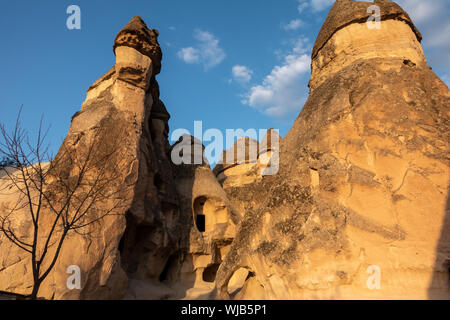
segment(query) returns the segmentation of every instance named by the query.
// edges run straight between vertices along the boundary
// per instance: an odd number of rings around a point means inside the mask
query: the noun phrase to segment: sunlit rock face
[[[398,5],[389,1],[374,1],[381,9],[381,29],[367,29],[367,7],[375,3],[338,0],[334,5],[318,36],[312,53],[310,95],[295,123],[283,140],[272,130],[259,142],[247,138],[223,154],[231,154],[231,161],[219,163],[213,172],[204,157],[204,145],[189,135],[182,136],[172,147],[168,141],[170,115],[160,97],[156,76],[161,70],[162,53],[157,41],[158,31],[148,28],[141,18],[135,17],[119,32],[114,43],[115,65],[90,87],[80,111],[74,115],[69,132],[56,158],[59,164],[54,171],[69,178],[75,178],[82,158],[91,149],[97,162],[110,150],[117,150],[105,165],[107,174],[120,167],[118,178],[105,189],[124,201],[114,213],[80,233],[73,233],[65,240],[58,263],[42,285],[39,296],[50,299],[344,299],[449,298],[450,221],[448,203],[449,164],[448,159],[450,96],[448,88],[428,67],[420,45],[421,35],[408,16]],[[29,257],[0,235],[0,291],[30,294],[32,278]],[[76,265],[81,268],[81,290],[67,289],[67,266]],[[17,189],[8,188],[0,197],[0,210],[8,209],[17,199]],[[31,226],[25,209],[20,211],[13,222],[19,231],[30,232]],[[267,174],[274,161],[279,161],[279,172]],[[39,229],[49,229],[50,219],[43,218]],[[0,190],[8,183],[7,177],[0,175]],[[50,184],[49,189],[59,196],[55,186]],[[99,209],[109,206],[106,202],[98,204]]]
[[[260,178],[257,161],[258,160],[259,142],[253,139],[246,137],[240,137],[232,147],[224,151],[220,160],[213,170],[218,180],[223,186],[225,188],[235,186],[242,186],[254,182]]]
[[[374,4],[380,8],[380,18],[382,22],[378,29],[373,22],[367,21],[374,12],[366,9],[375,3],[360,1],[350,1],[344,0],[335,2],[334,8],[330,12],[316,40],[312,54],[312,75],[309,84],[310,88],[314,89],[336,72],[360,59],[383,58],[400,58],[425,67],[426,62],[421,45],[422,36],[412,22],[408,14],[401,9],[396,3],[389,1],[381,1]]]
[[[118,209],[98,223],[91,225],[80,233],[72,233],[64,242],[58,262],[40,288],[39,297],[50,299],[151,299],[194,297],[209,293],[214,287],[215,274],[233,238],[239,218],[213,174],[207,163],[174,165],[171,158],[171,147],[168,140],[170,114],[159,97],[159,87],[155,77],[160,72],[162,54],[157,40],[158,32],[148,28],[140,17],[134,17],[118,34],[114,43],[115,65],[88,89],[86,99],[81,108],[73,117],[70,129],[56,158],[60,163],[55,170],[71,178],[76,173],[82,158],[90,150],[99,157],[102,153],[114,150],[114,155],[100,166],[119,169],[119,177],[107,187],[109,193],[119,193],[123,201]],[[0,290],[22,294],[30,294],[32,282],[29,256],[9,243],[5,238],[0,238]],[[79,266],[81,271],[81,289],[69,290],[66,285],[67,267],[72,265]],[[24,210],[16,219],[17,228],[26,233],[32,231]],[[11,206],[19,194],[17,190],[11,190],[0,199],[1,206]],[[47,231],[50,227],[50,220],[43,219],[40,228]],[[8,182],[6,177],[2,177],[1,186]]]
[[[420,44],[421,36],[406,13],[395,3],[388,1],[375,2],[381,9],[381,29],[368,29],[365,24],[368,16],[366,11],[371,2],[336,1],[314,45],[309,97],[294,125],[280,144],[280,173],[245,186],[244,191],[227,192],[231,202],[250,201],[229,252],[217,273],[217,296],[221,298],[318,299],[345,299],[450,298],[448,267],[444,264],[450,255],[450,221],[448,203],[449,166],[448,159],[450,96],[448,88],[427,66]],[[248,271],[245,281],[237,291],[234,279],[243,273],[242,268]]]
[[[100,160],[107,159],[103,166],[107,171],[120,168],[118,176],[105,190],[120,197],[123,201],[120,207],[100,222],[90,225],[78,233],[74,232],[68,236],[63,245],[60,256],[55,267],[41,286],[39,297],[58,299],[101,299],[120,298],[124,296],[128,286],[128,256],[119,250],[123,245],[123,235],[128,226],[127,220],[132,220],[139,224],[151,224],[158,219],[160,206],[154,181],[154,177],[159,169],[156,159],[153,155],[153,143],[149,131],[149,118],[151,107],[160,98],[155,76],[159,69],[161,56],[152,52],[160,52],[155,30],[149,30],[139,17],[135,17],[120,33],[115,45],[116,63],[107,73],[90,87],[80,111],[73,116],[70,129],[55,159],[56,165],[55,174],[66,175],[68,180],[75,178],[85,156],[91,153]],[[6,239],[1,239],[0,262],[4,269],[0,274],[0,290],[24,294],[29,293],[32,279],[29,264],[29,256],[13,247]],[[77,290],[69,290],[66,284],[67,276],[67,268],[73,264],[81,268],[81,288]],[[51,224],[44,217],[40,230],[50,230]],[[163,224],[161,233],[169,239],[170,228]],[[101,158],[108,152],[113,153],[112,157]],[[133,41],[124,41],[129,34]],[[109,203],[99,204],[107,207]],[[155,36],[143,36],[144,33]],[[11,281],[12,276],[18,280]],[[45,216],[52,215],[47,211]]]
[[[213,171],[219,181],[224,189],[235,187],[242,187],[248,184],[261,180],[262,176],[267,174],[266,169],[269,170],[273,165],[271,161],[274,155],[278,155],[281,138],[276,130],[269,129],[260,142],[248,137],[240,137],[230,149],[224,151],[221,158],[215,167]]]

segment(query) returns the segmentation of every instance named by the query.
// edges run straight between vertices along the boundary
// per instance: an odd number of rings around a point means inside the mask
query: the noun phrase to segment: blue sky
[[[329,0],[286,0],[282,1],[240,0],[200,0],[192,1],[178,0],[114,1],[86,0],[80,1],[48,0],[44,1],[4,1],[0,14],[0,35],[2,42],[0,53],[0,121],[11,127],[16,117],[19,106],[23,105],[23,125],[33,134],[37,129],[39,118],[43,115],[46,123],[51,125],[50,140],[55,152],[69,129],[71,116],[77,111],[84,100],[87,88],[113,65],[115,59],[112,49],[115,34],[135,15],[140,15],[150,28],[157,28],[160,33],[159,41],[163,51],[162,71],[158,76],[161,92],[161,97],[172,117],[169,124],[171,129],[185,128],[193,132],[194,120],[203,120],[203,128],[232,129],[239,128],[250,129],[278,128],[282,137],[286,134],[300,111],[308,95],[309,59],[312,45],[333,1]],[[437,74],[449,85],[450,65],[448,54],[450,46],[449,0],[402,0],[397,2],[407,10],[424,36],[423,46],[429,63]],[[81,30],[67,30],[67,7],[73,3],[81,8]]]

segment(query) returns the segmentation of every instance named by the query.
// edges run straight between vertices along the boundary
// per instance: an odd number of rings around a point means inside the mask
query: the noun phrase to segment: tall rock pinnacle
[[[60,299],[142,299],[183,298],[188,290],[205,294],[213,290],[215,273],[231,244],[239,218],[207,163],[175,165],[170,158],[171,147],[168,140],[170,115],[160,97],[159,86],[155,76],[160,72],[162,53],[157,41],[158,30],[148,29],[141,17],[134,17],[118,34],[114,42],[115,65],[90,87],[80,111],[73,116],[69,131],[55,159],[56,166],[53,170],[69,182],[77,180],[77,173],[83,166],[82,158],[92,154],[94,167],[104,168],[106,175],[117,174],[105,187],[105,193],[120,200],[120,206],[98,223],[72,234],[65,240],[57,263],[39,291],[39,297]],[[0,234],[0,290],[26,295],[33,277],[29,271],[30,257],[6,241]],[[82,281],[80,290],[69,290],[66,285],[66,269],[70,264],[80,267]],[[200,153],[204,148],[201,143],[191,142],[190,137],[178,142],[174,147],[187,146],[199,146]],[[111,201],[95,203],[95,212],[105,210]],[[15,198],[16,194],[13,190],[10,198],[0,197],[0,206]],[[64,192],[54,186],[56,196],[64,198]],[[48,231],[51,225],[47,220],[39,228]],[[0,187],[4,187],[5,180],[0,178]],[[73,197],[84,198],[81,192]],[[19,225],[30,235],[25,226]]]
[[[431,70],[427,64],[420,44],[421,36],[409,17],[396,3],[389,1],[366,2],[337,0],[330,12],[314,45],[311,67],[310,95],[295,123],[282,141],[280,151],[280,172],[239,189],[225,189],[233,203],[253,203],[246,210],[229,254],[218,270],[216,281],[219,297],[243,299],[403,299],[450,298],[447,261],[450,257],[450,218],[448,209],[449,165],[448,159],[449,141],[450,92],[447,87]],[[367,24],[367,8],[375,4],[381,8],[381,29],[370,29]],[[252,274],[235,297],[230,289],[230,282],[243,268]]]
[[[66,240],[55,268],[42,286],[39,295],[46,298],[65,299],[99,299],[120,298],[124,296],[128,288],[130,264],[137,268],[136,264],[129,256],[140,256],[134,250],[139,250],[139,246],[134,244],[130,237],[142,223],[150,225],[158,220],[155,230],[165,236],[165,242],[155,244],[161,248],[165,246],[176,247],[176,237],[170,235],[174,226],[168,226],[163,219],[158,219],[162,205],[154,181],[161,167],[167,167],[168,160],[163,158],[158,162],[159,155],[153,151],[153,144],[161,151],[167,144],[167,129],[168,112],[165,119],[151,120],[152,106],[159,101],[159,88],[155,76],[161,69],[161,50],[157,41],[158,31],[147,28],[141,18],[135,16],[118,34],[114,43],[116,62],[114,66],[88,89],[85,102],[74,116],[68,133],[55,159],[58,164],[55,170],[65,174],[70,180],[82,164],[82,158],[92,153],[95,161],[105,167],[108,173],[119,167],[118,177],[107,187],[110,194],[118,194],[123,201],[114,214],[103,219],[100,224],[92,225],[88,231],[89,237],[84,237],[80,234],[74,234]],[[76,265],[80,267],[83,280],[81,290],[69,291],[63,284],[67,265]],[[29,274],[24,274],[19,282],[8,288],[17,293],[25,293],[31,279]],[[10,268],[8,272],[0,272],[0,290],[7,278],[24,269]],[[174,188],[170,169],[159,183],[169,190]],[[160,275],[159,265],[166,262],[157,261],[156,265],[147,266],[145,273]],[[113,154],[104,161],[101,157],[105,152]],[[11,252],[2,261],[9,261]],[[107,207],[108,201],[98,205]],[[17,251],[16,256],[20,257],[22,253]],[[30,263],[24,256],[24,263]],[[2,248],[0,256],[6,252]],[[76,255],[72,254],[77,250],[80,254]],[[51,226],[43,225],[44,230]]]

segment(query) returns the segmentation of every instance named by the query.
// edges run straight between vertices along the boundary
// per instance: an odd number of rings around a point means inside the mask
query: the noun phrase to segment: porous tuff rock
[[[141,18],[135,17],[118,34],[114,43],[115,65],[89,88],[81,110],[72,117],[71,127],[56,157],[58,165],[55,169],[56,174],[72,179],[83,157],[89,150],[93,150],[95,163],[100,163],[103,155],[114,150],[112,157],[102,164],[109,173],[113,168],[118,169],[119,176],[106,188],[111,194],[119,193],[123,203],[113,214],[77,233],[73,233],[65,240],[56,266],[41,286],[38,296],[50,299],[118,299],[171,298],[197,295],[203,290],[212,291],[215,271],[234,235],[234,227],[239,218],[231,208],[225,194],[207,164],[195,165],[188,164],[176,167],[171,160],[171,147],[168,141],[170,115],[159,97],[159,87],[155,77],[160,69],[162,55],[157,40],[158,32],[147,28]],[[5,238],[0,238],[0,290],[23,294],[30,294],[32,277],[29,268],[29,256],[10,244]],[[67,267],[75,264],[81,268],[81,290],[69,290],[66,285]],[[195,225],[194,205],[204,204],[203,213],[207,218],[205,232],[200,232]],[[24,213],[17,216],[17,227],[25,233],[31,229]],[[14,189],[1,198],[1,205],[10,205],[18,196]],[[44,218],[40,226],[40,230],[47,230],[51,223]],[[203,280],[203,270],[209,267],[205,276],[209,282]],[[99,207],[107,207],[108,203],[98,203]],[[65,196],[53,190],[57,196]],[[187,288],[195,291],[187,294]]]
[[[200,142],[184,136],[172,148],[167,141],[169,115],[159,96],[159,88],[155,76],[159,71],[161,54],[157,41],[157,31],[148,29],[137,16],[117,36],[114,46],[116,64],[90,87],[80,112],[74,115],[69,132],[56,158],[61,160],[57,172],[69,177],[75,174],[77,165],[65,154],[82,155],[98,139],[95,150],[98,158],[110,149],[117,149],[106,168],[121,167],[119,179],[108,187],[109,192],[119,191],[124,202],[119,211],[87,229],[90,238],[75,233],[65,241],[59,263],[41,287],[40,296],[57,299],[98,299],[121,298],[134,299],[203,298],[268,299],[333,298],[449,298],[448,265],[450,254],[450,223],[448,203],[449,89],[427,66],[420,45],[421,36],[405,12],[389,1],[374,1],[382,7],[382,28],[368,30],[363,22],[369,2],[336,1],[318,37],[313,54],[309,97],[302,111],[280,146],[280,171],[277,175],[260,177],[251,183],[228,186],[223,190],[201,154],[199,164],[172,165],[171,152],[179,146],[193,159],[197,149],[204,150]],[[26,294],[30,292],[31,278],[28,257],[0,237],[0,290]],[[82,272],[82,290],[67,290],[68,265],[80,265]],[[367,268],[375,265],[381,269],[381,286],[379,290],[369,290]],[[15,199],[14,189],[0,200],[0,206],[9,206]],[[16,220],[18,228],[27,231],[30,227],[22,214]],[[43,219],[41,229],[48,227],[48,221]]]
[[[346,27],[351,24],[358,23],[366,23],[373,14],[373,12],[368,11],[368,7],[375,4],[380,8],[380,17],[381,21],[392,20],[397,20],[402,21],[409,25],[413,32],[419,42],[422,40],[422,35],[416,27],[407,13],[397,4],[391,1],[378,1],[372,2],[368,1],[336,0],[325,21],[314,44],[312,52],[312,59],[315,59],[318,53],[336,32]]]
[[[231,148],[223,152],[221,158],[216,165],[213,171],[219,181],[225,190],[231,187],[241,187],[261,179],[262,176],[265,175],[266,169],[272,167],[271,160],[275,154],[277,158],[281,139],[277,131],[271,128],[266,133],[260,143],[252,138],[246,137],[240,137]]]
[[[155,177],[161,168],[158,162],[162,156],[153,150],[157,144],[164,145],[164,141],[155,141],[151,135],[150,111],[152,106],[160,97],[155,75],[159,71],[161,51],[157,42],[157,31],[147,29],[145,24],[139,17],[135,17],[117,36],[114,46],[116,57],[116,64],[100,79],[89,88],[86,99],[78,113],[74,115],[69,131],[55,159],[58,159],[57,171],[70,177],[75,174],[80,161],[92,145],[95,155],[101,156],[101,151],[110,152],[114,150],[113,156],[103,164],[107,169],[120,168],[120,175],[110,187],[112,193],[119,191],[124,202],[119,209],[96,224],[90,226],[80,234],[74,233],[65,240],[56,266],[42,285],[39,295],[45,298],[64,299],[106,299],[123,297],[128,285],[128,253],[119,250],[119,243],[131,219],[137,225],[151,226],[162,235],[165,241],[155,241],[169,254],[172,247],[176,246],[177,236],[173,234],[174,226],[168,223],[163,201],[158,198],[158,189],[155,185]],[[0,243],[2,247],[0,261],[2,268],[0,275],[0,286],[2,290],[27,294],[30,287],[31,275],[28,270],[29,258],[3,238]],[[81,268],[82,290],[69,290],[66,285],[67,274],[66,270],[69,265],[77,265]],[[167,174],[161,184],[173,182]],[[42,229],[51,228],[47,221],[43,221]],[[176,208],[167,214],[178,215]],[[148,266],[146,271],[152,270],[152,266]],[[164,133],[157,138],[164,139]],[[82,236],[85,231],[90,236]]]
[[[382,15],[381,30],[363,28],[362,21],[352,19],[363,15],[370,2],[336,1],[318,38],[313,55],[310,95],[295,123],[281,143],[280,154],[280,173],[244,187],[226,190],[231,202],[251,201],[252,205],[247,207],[229,252],[216,274],[217,297],[243,299],[328,299],[399,299],[450,298],[448,267],[444,264],[450,255],[450,222],[448,202],[449,178],[449,133],[450,93],[447,87],[431,70],[420,55],[419,34],[406,15],[394,2],[378,2],[384,11],[394,10],[395,14]],[[249,276],[237,294],[231,290],[229,281],[243,269],[249,270]],[[377,266],[381,272],[381,288],[372,290],[368,286],[370,266]],[[393,50],[399,42],[403,45],[393,54],[369,55],[371,40],[379,52]],[[321,74],[326,56],[339,56],[343,58],[327,61],[333,68]],[[366,40],[361,45],[347,34]],[[341,45],[349,45],[353,48],[342,53]],[[399,50],[415,48],[402,54]]]
[[[309,85],[312,91],[316,88],[332,74],[353,63],[360,59],[383,58],[391,58],[396,57],[411,61],[412,63],[426,67],[426,61],[420,44],[421,38],[420,32],[416,28],[407,14],[395,3],[388,1],[375,3],[380,8],[381,20],[380,29],[369,29],[367,22],[368,17],[367,8],[374,4],[370,2],[337,1],[331,10],[318,36],[313,49],[311,66],[312,74]]]
[[[176,292],[170,297],[191,299],[198,298],[208,298],[214,288],[215,275],[218,268],[227,253],[235,234],[235,230],[241,218],[240,214],[229,201],[224,191],[216,179],[203,154],[204,147],[198,139],[188,135],[183,135],[171,148],[171,152],[179,152],[185,155],[189,163],[183,163],[175,167],[175,182],[182,214],[178,224],[189,231],[182,234],[181,243],[181,250],[170,258],[167,267],[168,271],[165,282]],[[192,165],[197,151],[201,151],[200,163]]]
[[[247,185],[260,181],[267,172],[265,170],[274,166],[273,159],[278,160],[278,156],[281,138],[276,130],[270,128],[266,133],[261,142],[248,138],[239,138],[231,148],[223,152],[221,159],[215,167],[213,171],[226,193],[233,206],[243,215],[248,210],[255,206],[255,200],[248,196],[246,189]]]
[[[217,178],[224,188],[227,188],[228,186],[243,185],[253,182],[260,178],[258,171],[258,163],[257,163],[259,151],[259,144],[256,140],[246,137],[240,137],[232,147],[227,150],[223,151],[222,156],[218,163],[216,165],[213,171]]]

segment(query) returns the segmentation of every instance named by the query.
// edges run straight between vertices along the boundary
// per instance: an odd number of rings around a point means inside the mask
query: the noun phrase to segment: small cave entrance
[[[230,219],[227,206],[223,199],[216,197],[203,196],[199,196],[194,200],[193,205],[193,215],[194,223],[199,232],[210,232],[215,230],[219,225],[228,223]]]
[[[125,216],[126,220],[126,227],[121,239],[120,240],[118,248],[121,256],[121,265],[123,269],[127,272],[130,264],[131,264],[132,258],[131,258],[134,245],[135,245],[136,237],[135,238],[136,233],[137,225],[136,221],[131,213],[127,211]]]
[[[160,175],[158,171],[154,176],[154,186],[159,190],[161,189],[163,184],[163,180],[162,180]]]
[[[176,253],[171,255],[168,259],[164,267],[164,268],[159,276],[159,281],[162,282],[169,281],[173,280],[173,276],[179,266],[179,264],[180,256],[178,252]]]
[[[214,282],[216,277],[216,275],[220,265],[219,263],[215,263],[205,268],[202,275],[203,281],[208,282]]]
[[[445,267],[446,266],[448,272],[449,278],[449,282],[450,280],[450,259],[446,259],[444,262]]]
[[[205,215],[201,214],[197,214],[196,219],[196,223],[197,229],[201,232],[205,232]]]
[[[198,231],[202,233],[206,231],[206,218],[205,211],[204,209],[207,198],[203,196],[202,197],[198,197],[194,202],[194,218],[195,226],[197,227]]]
[[[133,274],[138,270],[139,263],[142,259],[142,254],[149,250],[145,246],[147,236],[154,232],[154,227],[147,225],[139,225],[132,213],[128,211],[125,216],[126,220],[126,227],[123,235],[119,243],[118,249],[121,256],[121,265],[123,269],[128,275]]]

